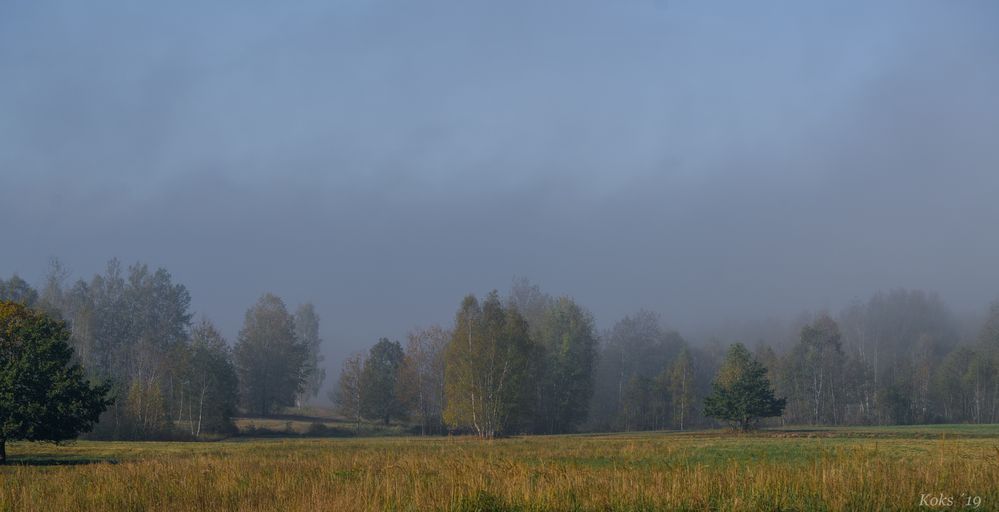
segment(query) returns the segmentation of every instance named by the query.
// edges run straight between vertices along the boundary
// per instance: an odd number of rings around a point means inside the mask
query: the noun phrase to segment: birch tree
[[[447,404],[444,413],[445,422],[454,429],[470,429],[482,438],[490,438],[511,432],[518,419],[518,406],[523,403],[527,386],[526,379],[531,347],[527,323],[514,307],[504,307],[494,290],[481,305],[472,294],[465,298],[456,317],[451,340],[446,351],[445,388]]]
[[[840,332],[836,323],[827,315],[822,315],[812,323],[802,328],[799,343],[793,355],[797,362],[809,406],[811,424],[834,423],[839,416],[837,409],[842,398],[837,398],[837,380],[843,375],[843,354],[840,341]]]
[[[192,329],[189,362],[190,395],[187,401],[187,411],[192,435],[199,437],[204,432],[225,432],[233,429],[232,418],[236,411],[238,395],[238,381],[230,350],[225,339],[210,321],[203,319]]]

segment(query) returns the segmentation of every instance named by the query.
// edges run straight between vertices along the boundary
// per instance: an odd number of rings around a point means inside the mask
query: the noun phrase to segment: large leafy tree
[[[6,461],[5,443],[9,440],[58,441],[75,438],[79,434],[90,430],[101,414],[112,401],[106,397],[110,387],[107,383],[92,386],[85,378],[81,366],[72,363],[73,350],[67,342],[70,336],[65,324],[16,302],[0,301],[0,464]]]
[[[295,405],[295,399],[302,391],[308,375],[306,368],[307,348],[296,336],[293,318],[280,298],[270,293],[264,295],[246,313],[244,325],[240,332],[234,351],[235,360],[238,372],[241,397],[246,408],[265,416],[281,407]]]
[[[712,385],[714,390],[711,395],[705,398],[705,416],[716,418],[747,432],[760,418],[781,416],[785,405],[785,398],[775,398],[769,381],[766,376],[767,370],[762,364],[756,361],[744,345],[737,343],[730,348],[722,365]]]
[[[405,415],[405,408],[397,393],[397,380],[404,358],[404,353],[399,341],[390,341],[386,338],[382,338],[370,349],[369,354],[364,363],[361,375],[361,415],[370,419],[379,419],[387,426],[391,419]]]

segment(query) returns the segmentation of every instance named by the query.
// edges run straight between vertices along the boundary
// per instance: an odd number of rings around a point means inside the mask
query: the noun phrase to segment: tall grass
[[[922,493],[981,496],[983,510],[999,509],[999,440],[992,438],[860,438],[841,433],[836,437],[731,436],[705,433],[636,435],[536,437],[498,440],[393,438],[369,439],[277,440],[207,443],[121,443],[81,442],[67,447],[16,443],[9,449],[15,463],[0,470],[0,510],[59,510],[531,510],[918,510]],[[49,465],[61,461],[81,464]]]

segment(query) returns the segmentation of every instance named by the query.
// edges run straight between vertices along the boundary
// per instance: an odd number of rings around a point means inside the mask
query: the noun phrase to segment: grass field
[[[14,443],[7,448],[13,464],[0,468],[0,510],[429,510],[972,510],[975,496],[980,498],[978,510],[999,510],[999,426],[932,426],[914,427],[766,431],[743,436],[719,432],[594,435],[513,438],[486,442],[463,438],[292,439],[236,440],[209,443],[79,442],[66,446]],[[921,506],[922,495],[952,497],[953,505]]]

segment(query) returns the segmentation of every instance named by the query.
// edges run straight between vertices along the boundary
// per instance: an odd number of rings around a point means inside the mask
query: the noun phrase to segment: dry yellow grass
[[[733,436],[716,433],[533,437],[482,442],[466,438],[440,439],[403,438],[237,441],[210,443],[129,443],[81,442],[68,446],[14,444],[9,448],[15,464],[0,469],[0,509],[47,512],[55,510],[712,510],[929,510],[920,506],[921,494],[953,496],[958,501],[952,509],[962,509],[964,495],[981,497],[981,510],[999,510],[999,441],[992,436],[954,437],[943,432],[915,435],[886,430],[871,439],[863,432],[836,431],[833,437],[777,437],[772,434]],[[56,461],[79,464],[54,465]]]

